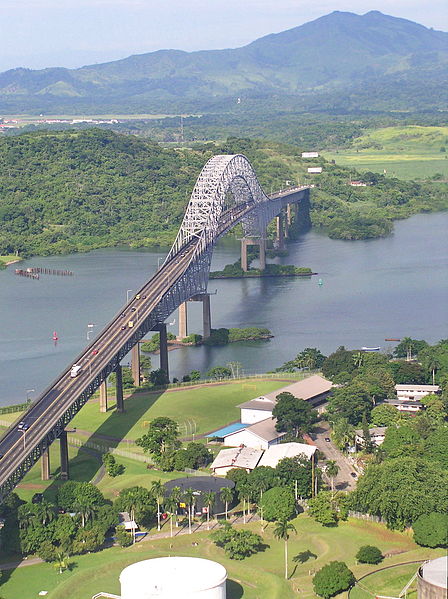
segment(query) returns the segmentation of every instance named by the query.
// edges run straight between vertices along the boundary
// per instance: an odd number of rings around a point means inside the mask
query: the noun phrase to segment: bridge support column
[[[203,294],[202,297],[203,321],[203,339],[210,337],[211,331],[211,315],[210,294]]]
[[[248,266],[247,249],[249,244],[249,240],[243,238],[242,240],[241,238],[241,267],[244,272],[248,272]]]
[[[167,333],[166,324],[162,323],[159,328],[160,334],[160,368],[164,371],[169,379],[169,369],[168,354]]]
[[[280,213],[276,218],[276,236],[277,248],[280,249],[284,249],[284,242],[283,221],[283,215],[280,211]]]
[[[101,384],[99,390],[99,406],[100,412],[105,413],[107,412],[108,406],[107,382],[105,379]]]
[[[119,363],[115,371],[116,375],[116,408],[117,412],[122,413],[124,412],[124,405],[123,388],[122,371],[122,367]]]
[[[136,387],[139,387],[141,383],[140,358],[140,345],[138,341],[133,347],[131,351],[131,370],[132,374],[133,382]]]
[[[43,453],[41,459],[41,480],[44,481],[48,481],[50,478],[50,460],[49,449],[47,448]]]
[[[265,270],[266,266],[266,241],[265,237],[261,237],[259,241],[259,260],[260,264],[259,266],[260,270]]]
[[[292,222],[292,215],[291,204],[287,204],[287,215],[286,222],[289,228]]]
[[[69,463],[68,448],[67,433],[64,429],[59,438],[60,442],[60,464],[61,462],[60,476],[61,480],[69,480]]]
[[[257,245],[259,248],[259,254],[260,270],[264,270],[266,266],[266,241],[265,236],[258,239],[241,238],[241,267],[244,272],[248,272],[248,265],[247,250],[248,246],[253,245]]]
[[[187,318],[188,314],[187,307],[187,302],[184,302],[179,306],[178,311],[179,328],[178,333],[178,339],[182,339],[188,336],[188,327]]]

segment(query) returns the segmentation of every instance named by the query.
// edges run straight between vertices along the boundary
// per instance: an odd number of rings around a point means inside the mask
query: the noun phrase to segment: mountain
[[[202,106],[215,103],[223,98],[250,97],[272,97],[332,94],[365,93],[366,89],[383,87],[388,89],[396,84],[402,91],[409,89],[408,101],[412,103],[412,95],[422,95],[426,86],[445,86],[448,70],[448,33],[432,30],[413,22],[372,11],[364,15],[336,11],[316,20],[280,33],[265,36],[240,49],[187,52],[177,50],[162,50],[107,63],[87,66],[78,69],[50,68],[36,71],[19,68],[0,73],[0,110],[9,111],[61,109],[69,111],[115,107],[125,111],[158,106],[162,109],[173,104]]]

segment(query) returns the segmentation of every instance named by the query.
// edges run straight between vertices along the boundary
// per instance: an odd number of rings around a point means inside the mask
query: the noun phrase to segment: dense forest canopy
[[[388,235],[392,228],[392,219],[406,217],[415,212],[446,209],[446,198],[440,185],[409,183],[369,173],[361,175],[355,171],[332,164],[320,158],[311,163],[301,158],[301,148],[276,142],[231,138],[220,144],[199,144],[192,148],[166,149],[151,141],[97,129],[81,131],[35,132],[0,139],[0,159],[3,166],[0,176],[0,254],[39,255],[72,252],[123,244],[139,247],[170,244],[174,238],[195,181],[204,163],[214,154],[243,153],[250,160],[266,192],[284,187],[286,181],[317,184],[311,199],[311,217],[314,226],[326,227],[330,236],[345,239],[356,239]],[[314,180],[306,171],[310,165],[323,166],[323,174]],[[355,188],[348,184],[351,178],[365,179],[367,187]]]

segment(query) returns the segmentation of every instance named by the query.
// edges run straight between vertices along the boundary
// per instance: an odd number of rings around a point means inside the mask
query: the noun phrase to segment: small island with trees
[[[209,279],[216,279],[242,278],[265,277],[271,277],[286,276],[290,277],[294,276],[310,276],[318,273],[314,273],[311,268],[305,267],[297,267],[293,265],[267,264],[264,270],[250,267],[246,272],[241,267],[241,263],[239,259],[233,264],[226,265],[223,270],[210,272]]]

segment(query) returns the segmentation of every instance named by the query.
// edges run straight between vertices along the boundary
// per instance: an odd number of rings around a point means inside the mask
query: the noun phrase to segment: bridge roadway
[[[0,439],[0,489],[18,471],[32,451],[57,424],[72,405],[86,390],[91,382],[97,377],[131,337],[134,331],[155,309],[163,296],[187,270],[193,258],[198,238],[194,238],[177,254],[163,265],[143,287],[136,294],[142,296],[138,300],[134,298],[123,308],[73,363],[81,365],[81,369],[77,377],[70,377],[71,364],[43,393],[19,419],[27,425],[27,430],[19,430],[17,420]],[[245,216],[258,206],[253,202],[248,202],[223,212],[220,221],[218,237],[223,235]],[[308,187],[296,187],[268,196],[273,200],[283,199]],[[0,502],[7,493],[8,488],[0,492]],[[135,323],[132,328],[127,325],[131,320]]]

